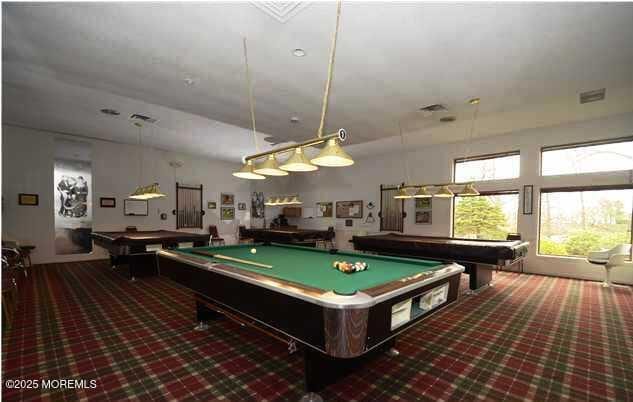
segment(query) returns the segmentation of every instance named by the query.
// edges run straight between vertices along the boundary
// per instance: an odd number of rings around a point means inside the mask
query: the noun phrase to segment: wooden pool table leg
[[[468,268],[469,280],[469,286],[471,293],[486,287],[487,286],[492,286],[492,281],[493,269],[490,267],[486,267],[479,264],[469,264]]]
[[[206,331],[209,327],[206,321],[210,320],[214,320],[223,316],[219,313],[209,308],[204,304],[197,300],[196,301],[196,321],[198,324],[193,328],[197,331]]]

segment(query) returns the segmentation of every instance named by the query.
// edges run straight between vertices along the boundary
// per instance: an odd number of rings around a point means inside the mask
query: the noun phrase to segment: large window
[[[475,181],[481,181],[507,179],[518,178],[520,173],[520,155],[517,151],[498,154],[456,159],[454,166],[454,180],[459,183]]]
[[[610,248],[620,243],[631,243],[631,223],[633,188],[622,188],[626,186],[610,187],[573,189],[545,189],[541,191],[540,218],[539,254],[552,255],[585,257],[591,251]]]
[[[541,172],[543,176],[554,175],[579,174],[586,173],[625,170],[633,169],[633,138],[624,138],[615,140],[550,147],[546,147],[542,149],[542,159]]]
[[[517,214],[519,203],[519,196],[517,191],[497,193],[484,193],[478,196],[460,197],[455,197],[454,202],[453,236],[463,238],[498,240],[505,240],[508,233],[515,233],[517,229]]]

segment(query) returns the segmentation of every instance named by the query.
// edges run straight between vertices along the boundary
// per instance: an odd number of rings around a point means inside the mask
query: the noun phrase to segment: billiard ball
[[[253,254],[256,254],[257,251],[256,248],[253,248],[249,251]]]

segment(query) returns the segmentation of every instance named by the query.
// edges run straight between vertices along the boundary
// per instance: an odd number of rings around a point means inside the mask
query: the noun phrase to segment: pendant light
[[[463,190],[458,193],[459,196],[476,196],[480,195],[479,191],[476,190],[473,183],[468,183],[464,186]]]
[[[398,192],[393,198],[396,199],[407,199],[414,198],[407,192],[406,188],[402,187],[399,187]]]
[[[421,186],[413,196],[413,198],[428,198],[432,197],[432,195],[428,190],[426,186]]]
[[[451,190],[448,185],[442,185],[439,189],[433,196],[439,198],[450,198],[454,197],[454,193]]]
[[[233,176],[245,179],[256,180],[261,180],[266,178],[265,176],[255,173],[254,170],[253,165],[251,160],[248,160],[239,171],[233,173]]]
[[[354,165],[353,159],[341,148],[336,139],[329,139],[324,147],[317,156],[311,160],[311,164],[328,167],[342,167]]]
[[[301,205],[302,203],[299,199],[297,195],[294,195],[290,200],[289,204],[294,205]]]
[[[278,163],[274,154],[270,154],[266,160],[254,169],[254,172],[257,174],[269,176],[286,176],[290,173],[280,169]]]
[[[302,148],[298,147],[290,158],[279,167],[281,169],[285,171],[297,172],[301,172],[314,171],[318,169],[318,166],[312,164],[307,158],[303,152]]]

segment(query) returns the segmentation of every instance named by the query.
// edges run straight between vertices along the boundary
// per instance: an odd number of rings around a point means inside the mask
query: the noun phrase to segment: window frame
[[[519,174],[517,177],[509,178],[498,179],[476,180],[473,181],[469,180],[458,183],[465,183],[473,182],[477,183],[486,182],[502,181],[511,180],[518,180],[521,176],[521,163],[520,159],[521,155],[521,150],[513,150],[511,151],[507,151],[495,153],[476,155],[477,156],[455,158],[453,161],[453,181],[458,184],[456,180],[457,170],[457,165],[460,163],[475,161],[495,159],[505,157],[519,155]]]
[[[627,136],[621,137],[607,139],[588,141],[569,143],[557,145],[543,146],[540,148],[539,175],[542,177],[554,177],[559,176],[582,175],[611,172],[624,172],[632,169],[612,170],[578,173],[563,173],[549,174],[547,175],[543,174],[543,166],[544,154],[545,152],[579,148],[615,144],[626,142],[633,142],[633,136]]]
[[[585,260],[587,256],[576,256],[553,254],[542,254],[540,251],[541,236],[542,216],[542,198],[543,194],[553,193],[570,192],[600,191],[619,190],[633,190],[633,183],[631,184],[596,185],[586,186],[548,187],[539,189],[538,206],[537,240],[535,252],[537,257],[552,258],[580,259]],[[631,237],[629,241],[633,244],[633,207],[631,213],[631,226],[629,231]],[[631,254],[628,258],[631,259]]]
[[[518,232],[519,222],[519,215],[521,211],[521,194],[519,189],[510,189],[506,190],[479,191],[479,196],[461,196],[457,193],[452,201],[451,216],[451,237],[455,238],[455,210],[456,204],[455,200],[459,197],[464,198],[484,196],[507,195],[515,194],[518,196],[517,211],[517,222],[516,224]]]

